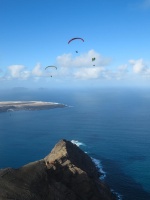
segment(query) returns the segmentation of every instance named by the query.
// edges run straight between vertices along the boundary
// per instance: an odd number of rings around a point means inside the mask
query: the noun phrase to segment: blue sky
[[[149,24],[150,14],[150,0],[69,0],[0,0],[0,79],[0,87],[13,87],[17,86],[30,87],[52,87],[95,86],[107,85],[150,86],[150,28]],[[80,37],[84,39],[84,43],[80,40],[75,40],[68,44],[68,41],[74,37]],[[57,66],[57,70],[54,68],[44,69],[49,65],[53,65]],[[92,57],[97,59],[92,63]]]

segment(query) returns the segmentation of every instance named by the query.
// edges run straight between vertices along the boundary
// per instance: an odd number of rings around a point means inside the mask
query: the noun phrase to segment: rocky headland
[[[38,161],[33,162],[23,166],[17,169],[10,168],[2,169],[0,171],[0,200],[51,200],[115,200],[116,198],[107,185],[104,184],[99,178],[101,175],[93,162],[90,157],[74,144],[69,141],[65,140],[60,140],[46,157]]]

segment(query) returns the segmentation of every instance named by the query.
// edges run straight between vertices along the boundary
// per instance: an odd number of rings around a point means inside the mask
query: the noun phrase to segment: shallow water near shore
[[[149,153],[150,141],[150,116],[149,112],[150,108],[150,90],[146,89],[128,88],[119,88],[115,89],[109,88],[100,88],[93,90],[67,90],[63,91],[53,90],[41,90],[31,91],[31,90],[7,92],[0,94],[0,101],[47,101],[67,104],[69,107],[35,111],[21,111],[0,113],[0,168],[11,167],[17,168],[25,164],[45,157],[59,140],[63,138],[69,140],[75,140],[85,145],[79,146],[93,158],[100,162],[102,168],[106,175],[102,181],[107,182],[111,189],[118,193],[121,199],[130,200],[146,200],[150,199],[150,157]]]

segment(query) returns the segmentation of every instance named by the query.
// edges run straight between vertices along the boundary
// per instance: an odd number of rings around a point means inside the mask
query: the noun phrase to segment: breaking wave
[[[95,158],[91,157],[92,161],[94,162],[100,173],[101,173],[100,180],[104,180],[106,176],[106,173],[103,169],[103,165],[102,167],[101,161]]]
[[[72,143],[77,145],[78,147],[81,146],[87,146],[85,144],[76,140],[71,140]]]
[[[95,158],[91,157],[92,161],[94,162],[100,173],[101,174],[100,179],[100,180],[104,180],[106,176],[106,173],[103,169],[103,167],[101,161]],[[77,140],[71,140],[71,142],[79,147],[80,146],[86,146],[84,143],[80,142]],[[116,192],[112,189],[111,188],[111,192],[115,195],[117,196],[117,200],[122,200],[122,195],[117,192]]]

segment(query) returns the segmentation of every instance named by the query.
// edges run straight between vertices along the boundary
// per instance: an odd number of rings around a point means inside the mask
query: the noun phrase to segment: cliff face
[[[108,187],[102,183],[99,179],[100,175],[96,167],[89,156],[83,152],[80,148],[70,142],[71,141],[62,140],[57,143],[53,149],[50,154],[43,159],[26,165],[18,169],[14,169],[10,168],[0,170],[0,200],[6,200],[10,199],[21,200],[114,200],[115,198]]]

